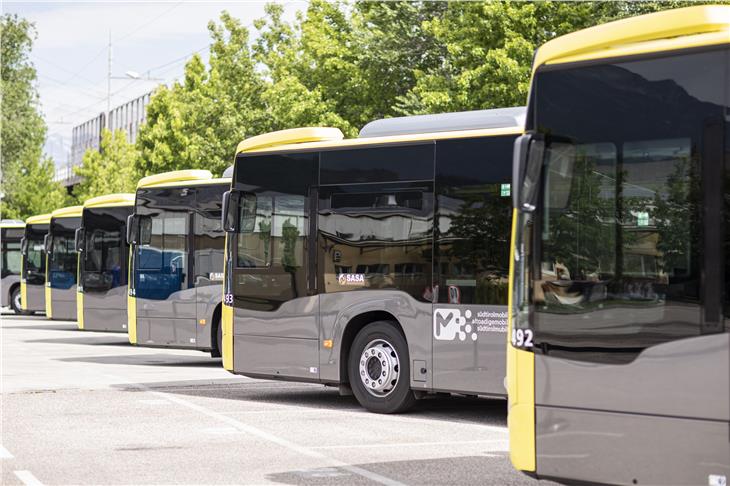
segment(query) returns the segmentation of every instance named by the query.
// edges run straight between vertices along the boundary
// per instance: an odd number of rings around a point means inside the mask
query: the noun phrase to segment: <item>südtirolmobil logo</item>
[[[450,341],[457,339],[464,341],[469,337],[472,341],[476,341],[478,336],[470,324],[467,324],[467,319],[471,319],[472,313],[469,309],[462,314],[461,309],[445,308],[443,309],[435,309],[433,317],[434,335],[435,339],[439,340]]]

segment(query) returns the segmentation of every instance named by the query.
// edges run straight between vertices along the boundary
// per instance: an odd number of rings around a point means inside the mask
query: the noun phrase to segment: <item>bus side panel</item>
[[[727,477],[730,473],[730,443],[728,439],[728,423],[668,417],[546,407],[538,406],[536,412],[539,445],[537,453],[538,470],[540,478],[568,478],[589,483],[614,484],[673,484],[677,485],[724,484],[709,481],[710,477]]]
[[[197,304],[197,321],[198,319],[196,342],[198,348],[205,349],[212,348],[213,344],[211,334],[212,328],[215,324],[213,321],[213,315],[216,308],[221,302],[222,296],[222,284],[200,286],[196,287],[197,295],[196,294]]]
[[[234,369],[236,373],[296,378],[319,381],[319,327],[318,322],[319,296],[310,296],[293,299],[285,302],[275,311],[259,311],[248,309],[238,309],[234,312],[236,324],[234,339]]]
[[[411,366],[411,388],[421,390],[432,390],[432,304],[418,301],[405,292],[393,290],[363,290],[361,291],[337,292],[320,295],[321,327],[322,331],[321,340],[333,339],[333,347],[329,350],[322,352],[320,357],[321,379],[326,382],[338,382],[347,380],[347,376],[340,376],[340,359],[343,334],[348,323],[355,317],[370,312],[387,312],[395,317],[403,330],[406,338]],[[414,370],[413,361],[422,361],[428,373],[420,375],[420,369]],[[343,363],[345,370],[348,363]]]

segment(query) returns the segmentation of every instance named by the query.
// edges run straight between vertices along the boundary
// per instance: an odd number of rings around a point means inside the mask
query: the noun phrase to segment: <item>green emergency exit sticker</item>
[[[649,216],[648,212],[638,212],[637,215],[637,226],[648,226],[649,224]]]
[[[501,190],[500,195],[503,197],[507,197],[511,195],[511,188],[510,184],[501,184]]]

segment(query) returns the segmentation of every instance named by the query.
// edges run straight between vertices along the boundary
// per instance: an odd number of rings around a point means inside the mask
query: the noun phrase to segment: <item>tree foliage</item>
[[[106,129],[102,131],[102,137],[99,151],[95,150],[88,150],[83,157],[82,164],[75,168],[75,174],[81,176],[81,182],[74,190],[74,195],[81,203],[89,198],[107,194],[130,192],[135,191],[136,183],[134,165],[139,158],[135,145],[128,142],[124,131],[118,130],[113,133]]]
[[[46,131],[46,126],[38,110],[38,95],[36,87],[36,71],[29,59],[29,55],[35,36],[34,25],[15,15],[3,15],[0,21],[0,57],[0,111],[2,118],[0,130],[2,186],[0,190],[3,194],[0,210],[3,218],[22,218],[50,211],[64,204],[66,197],[65,192],[61,186],[53,182],[54,168],[52,161],[42,157],[42,148]]]

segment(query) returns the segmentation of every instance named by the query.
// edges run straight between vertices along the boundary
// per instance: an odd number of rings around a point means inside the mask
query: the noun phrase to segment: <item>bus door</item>
[[[194,253],[193,257],[194,279],[193,283],[196,293],[196,315],[197,319],[196,338],[198,347],[204,347],[213,346],[214,336],[210,327],[214,324],[211,320],[215,309],[222,299],[223,265],[224,257],[225,236],[221,227],[221,206],[222,192],[229,187],[222,185],[203,186],[196,189],[196,210],[193,217],[193,243]]]
[[[192,209],[195,202],[195,189],[174,187],[170,188],[154,188],[138,191],[138,201],[142,201],[142,207],[138,207],[138,213],[143,217],[140,222],[140,239],[142,243],[138,245],[136,258],[137,268],[135,286],[137,313],[138,343],[195,347],[197,343],[196,326],[196,292],[190,276]]]
[[[238,158],[236,173],[245,175],[246,184],[259,189],[241,194],[239,210],[239,230],[232,253],[233,267],[232,289],[235,301],[234,326],[234,368],[241,373],[271,375],[317,380],[319,376],[319,298],[310,282],[314,262],[311,258],[311,238],[310,187],[315,174],[316,153],[283,155],[267,155]]]
[[[504,396],[505,358],[511,217],[510,189],[512,152],[516,134],[468,139],[436,141],[436,194],[437,204],[434,261],[435,276],[432,334],[433,344],[433,389]]]
[[[648,59],[550,69],[536,74],[536,126],[545,131],[544,157],[530,174],[541,173],[533,212],[524,213],[530,222],[523,227],[524,240],[516,248],[526,248],[525,263],[529,269],[512,344],[535,352],[534,380],[536,459],[540,475],[559,477],[568,471],[572,479],[615,484],[661,484],[722,484],[730,474],[730,328],[727,314],[729,173],[727,66],[728,52],[712,50]]]

